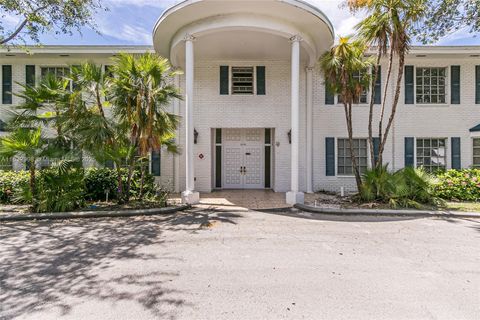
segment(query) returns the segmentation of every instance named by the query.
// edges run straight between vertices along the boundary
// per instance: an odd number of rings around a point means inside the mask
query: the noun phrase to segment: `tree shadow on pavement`
[[[75,306],[85,300],[106,302],[113,304],[125,302],[137,304],[142,310],[146,310],[156,318],[175,318],[175,309],[190,305],[184,299],[185,293],[174,289],[173,284],[178,274],[167,260],[180,260],[171,254],[162,254],[162,248],[168,249],[175,244],[168,241],[169,237],[165,233],[190,231],[199,232],[202,224],[209,221],[218,221],[224,223],[235,223],[234,218],[242,217],[233,213],[192,212],[152,217],[97,219],[82,219],[58,221],[0,223],[0,319],[8,319],[37,312],[55,310],[61,315],[69,314]],[[148,246],[159,246],[159,250],[144,250]],[[147,264],[152,268],[148,271],[142,267]]]

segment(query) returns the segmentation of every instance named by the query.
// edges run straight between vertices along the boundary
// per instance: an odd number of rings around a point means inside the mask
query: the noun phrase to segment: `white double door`
[[[228,189],[259,189],[264,188],[264,141],[265,129],[223,129],[223,135],[222,139],[223,143],[223,188]]]

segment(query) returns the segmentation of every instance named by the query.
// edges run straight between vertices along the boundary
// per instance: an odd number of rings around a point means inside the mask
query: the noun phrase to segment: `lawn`
[[[444,207],[442,209],[459,211],[474,212],[480,212],[480,202],[446,202]]]

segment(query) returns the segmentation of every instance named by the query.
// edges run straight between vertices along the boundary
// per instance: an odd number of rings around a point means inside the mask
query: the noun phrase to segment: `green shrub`
[[[105,201],[106,197],[106,192],[108,189],[109,199],[117,199],[117,193],[118,183],[117,176],[117,172],[115,169],[101,168],[90,168],[92,169],[87,169],[85,177],[86,191],[86,199],[93,201]],[[146,173],[144,175],[144,182],[143,191],[144,197],[152,197],[157,193],[157,189],[155,185],[153,175]],[[135,170],[132,177],[130,192],[130,198],[139,198],[141,186],[141,173],[139,170]],[[123,186],[126,187],[128,170],[126,169],[121,169]]]
[[[15,195],[23,190],[28,185],[29,179],[29,173],[26,171],[0,171],[0,203],[7,204],[11,203],[15,200]]]
[[[37,182],[37,189],[38,205],[36,209],[37,212],[60,212],[71,211],[84,206],[85,204],[85,193],[84,170],[79,168],[70,169],[65,172],[57,169],[45,169],[40,172]]]
[[[359,196],[362,201],[376,201],[385,203],[392,207],[419,208],[426,204],[430,205],[438,203],[438,199],[435,195],[433,190],[434,186],[434,182],[433,177],[421,169],[415,169],[411,167],[407,167],[394,173],[388,171],[387,165],[382,167],[367,170],[362,177],[363,181]]]
[[[450,170],[437,174],[438,181],[434,189],[437,196],[446,200],[467,201],[480,201],[480,169],[466,169],[462,170]]]

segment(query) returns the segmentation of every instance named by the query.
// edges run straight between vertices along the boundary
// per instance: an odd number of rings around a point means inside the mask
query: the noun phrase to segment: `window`
[[[47,76],[47,74],[51,74],[54,75],[59,78],[69,75],[70,71],[70,68],[68,67],[41,67],[41,77],[43,78]]]
[[[4,159],[0,159],[0,170],[6,171],[10,171],[13,170],[13,159],[11,158],[2,158]]]
[[[254,94],[254,67],[232,67],[232,94]]]
[[[368,102],[368,92],[367,88],[363,88],[362,91],[362,92],[358,98],[358,100],[353,103],[357,104],[367,104]],[[362,81],[362,77],[364,77],[365,73],[366,72],[354,72],[353,75],[354,80],[360,82]],[[338,95],[338,103],[341,104],[343,103],[341,95]]]
[[[416,69],[416,102],[420,104],[425,104],[446,103],[446,68],[430,67],[421,67]]]
[[[476,168],[480,168],[480,138],[474,138],[473,141],[473,167]]]
[[[417,167],[422,167],[429,172],[433,172],[446,169],[446,139],[426,138],[418,138],[416,146],[416,163]]]
[[[12,104],[12,66],[10,65],[3,65],[2,68],[2,104]]]
[[[353,175],[353,168],[351,158],[349,143],[348,139],[343,138],[337,140],[337,158],[338,166],[337,170],[339,175]],[[364,173],[367,169],[367,139],[353,139],[354,152],[355,152],[357,163],[360,173]]]

